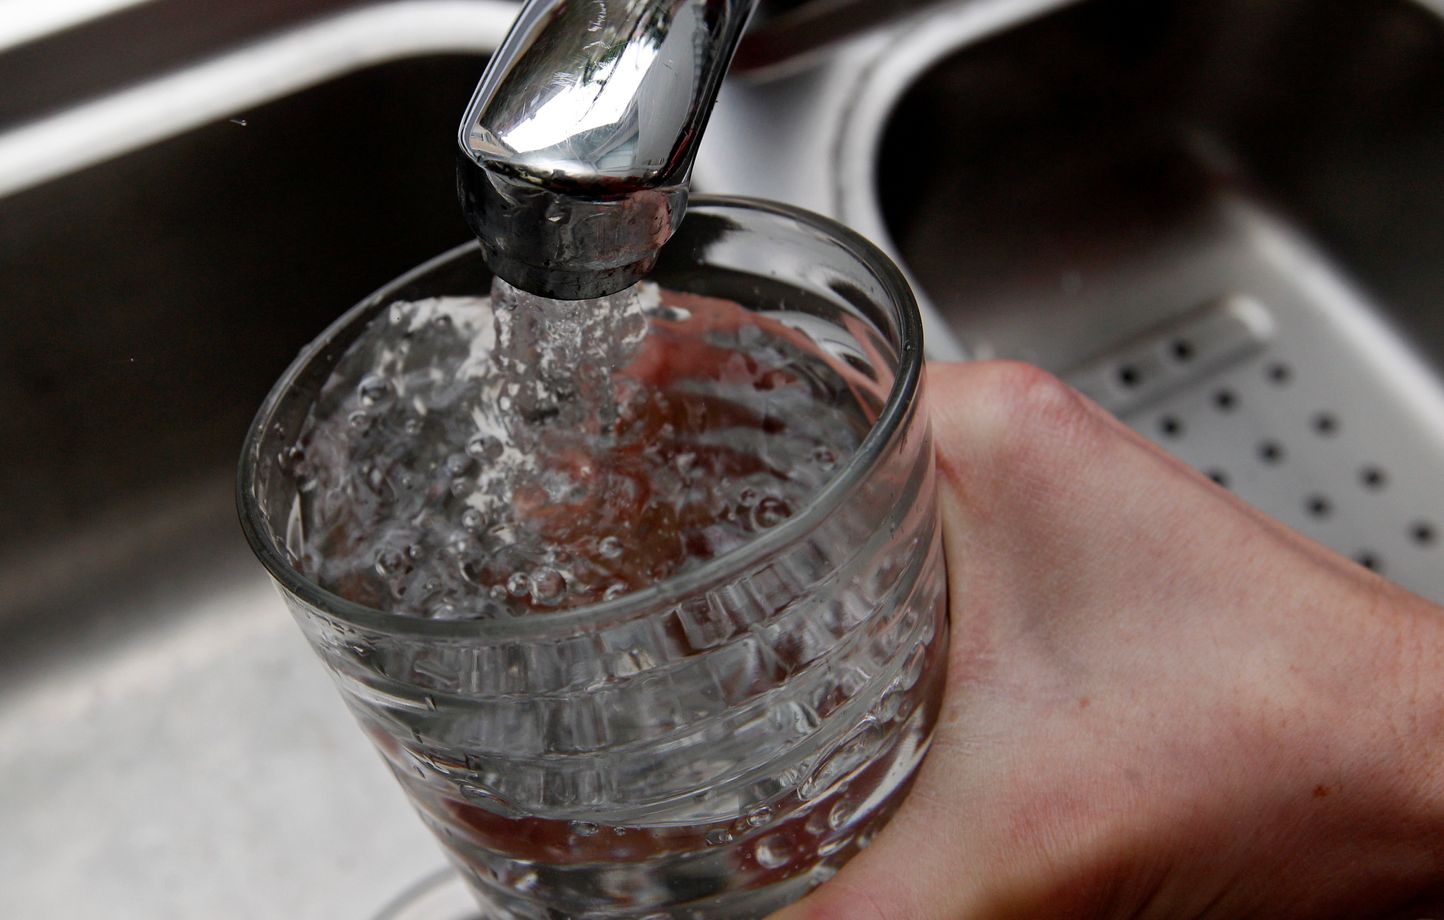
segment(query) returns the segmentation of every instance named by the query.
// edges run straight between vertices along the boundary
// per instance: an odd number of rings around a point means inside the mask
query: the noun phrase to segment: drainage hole
[[[1229,484],[1229,477],[1225,470],[1218,469],[1210,469],[1205,474],[1216,484],[1224,488],[1228,488]]]
[[[1374,553],[1367,551],[1362,551],[1355,554],[1354,559],[1358,564],[1371,571],[1378,572],[1382,572],[1383,568],[1382,560]]]
[[[1214,405],[1221,411],[1229,412],[1238,406],[1238,399],[1236,395],[1232,390],[1226,389],[1221,389],[1216,392],[1213,397]]]
[[[1188,339],[1177,339],[1172,342],[1170,346],[1170,351],[1175,360],[1181,363],[1188,362],[1194,357],[1195,353],[1193,344]]]
[[[1135,387],[1142,382],[1142,375],[1136,366],[1132,365],[1121,365],[1117,371],[1117,378],[1120,383],[1127,388],[1131,388]]]
[[[1315,432],[1321,436],[1330,436],[1337,432],[1339,425],[1337,418],[1329,412],[1320,412],[1314,416],[1312,424]]]
[[[1278,385],[1284,385],[1292,378],[1292,370],[1289,365],[1281,362],[1272,363],[1267,369],[1266,374],[1269,380]]]
[[[1384,470],[1378,466],[1370,465],[1363,468],[1360,472],[1360,481],[1367,488],[1376,490],[1382,488],[1387,482],[1387,476]]]
[[[1426,522],[1417,522],[1411,527],[1410,534],[1415,543],[1420,546],[1429,546],[1434,544],[1438,536],[1435,528],[1430,524]]]
[[[1159,422],[1159,428],[1164,435],[1173,438],[1180,437],[1184,431],[1184,426],[1182,421],[1176,417],[1171,415],[1162,417]]]
[[[1313,495],[1306,498],[1305,507],[1309,514],[1316,518],[1324,518],[1328,517],[1332,510],[1332,505],[1330,501],[1326,496],[1320,495]]]
[[[1275,441],[1269,440],[1260,443],[1258,450],[1259,457],[1266,463],[1272,464],[1276,464],[1282,461],[1284,457],[1284,450],[1282,445]]]

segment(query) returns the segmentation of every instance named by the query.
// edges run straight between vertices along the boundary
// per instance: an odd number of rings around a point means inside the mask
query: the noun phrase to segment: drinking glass
[[[759,918],[819,884],[866,844],[897,807],[929,745],[942,691],[948,626],[929,423],[923,404],[921,325],[915,301],[899,272],[872,244],[832,221],[781,205],[740,199],[698,198],[650,277],[664,288],[731,301],[805,334],[844,372],[871,428],[805,508],[734,550],[620,598],[559,612],[481,621],[429,620],[372,610],[324,590],[301,573],[295,533],[300,499],[286,456],[331,369],[364,328],[394,302],[487,292],[492,279],[475,244],[460,246],[391,283],[350,310],[301,353],[268,396],[248,435],[239,469],[239,506],[246,537],[350,707],[490,918]]]

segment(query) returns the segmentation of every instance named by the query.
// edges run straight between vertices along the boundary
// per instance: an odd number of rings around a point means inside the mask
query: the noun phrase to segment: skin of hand
[[[1058,380],[1026,364],[979,362],[929,367],[928,391],[937,455],[952,626],[947,692],[932,747],[911,793],[890,825],[831,881],[770,920],[961,920],[965,918],[1281,918],[1444,917],[1444,610],[1336,555],[1249,507],[1143,439]]]

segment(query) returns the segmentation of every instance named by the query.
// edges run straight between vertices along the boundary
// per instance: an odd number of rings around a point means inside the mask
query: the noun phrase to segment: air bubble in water
[[[357,388],[357,398],[362,406],[369,409],[383,408],[389,405],[394,398],[395,392],[390,382],[383,377],[376,375],[369,375],[362,378]]]
[[[710,831],[706,834],[705,839],[706,843],[710,846],[717,846],[724,845],[732,841],[733,837],[732,833],[724,828],[718,828]]]
[[[469,439],[465,446],[465,450],[471,457],[482,460],[493,460],[500,456],[504,449],[502,443],[496,438],[481,434],[477,434]]]
[[[386,478],[384,472],[378,467],[371,466],[362,469],[362,474],[365,481],[373,493],[380,495],[386,487]]]
[[[600,830],[599,826],[595,823],[587,821],[573,821],[570,826],[571,831],[578,836],[587,837],[595,836]]]
[[[753,510],[752,518],[755,524],[759,529],[765,529],[773,527],[790,517],[792,512],[787,502],[780,498],[773,496],[768,496],[761,499]]]
[[[292,445],[283,449],[280,453],[278,459],[281,466],[293,469],[305,459],[304,451],[298,445]]]
[[[791,848],[787,840],[780,834],[772,834],[758,842],[754,851],[757,863],[765,869],[777,869],[787,864],[792,856]]]
[[[621,540],[617,537],[613,535],[604,537],[598,542],[598,551],[603,558],[615,560],[622,555],[624,548]]]
[[[405,572],[408,568],[408,560],[405,553],[393,547],[384,547],[377,553],[374,565],[377,573],[385,577],[391,577]]]
[[[526,572],[514,572],[508,577],[507,584],[507,589],[512,596],[520,598],[527,595],[530,590],[530,582]]]
[[[565,578],[562,573],[553,568],[547,567],[542,567],[532,572],[529,581],[530,593],[534,602],[550,606],[559,603],[562,599],[566,592],[567,586]]]

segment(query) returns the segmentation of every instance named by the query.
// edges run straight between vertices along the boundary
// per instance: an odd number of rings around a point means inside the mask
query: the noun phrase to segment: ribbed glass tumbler
[[[457,248],[379,291],[338,320],[288,369],[258,414],[242,456],[238,496],[246,535],[359,721],[475,893],[487,918],[746,918],[763,916],[822,882],[869,841],[899,803],[929,744],[944,681],[947,616],[929,423],[922,405],[922,340],[916,303],[900,274],[874,246],[836,223],[793,209],[755,201],[697,198],[651,278],[665,288],[734,301],[805,334],[848,371],[873,424],[861,444],[807,506],[747,544],[646,589],[598,604],[535,616],[477,621],[422,620],[369,609],[327,592],[302,575],[287,532],[299,499],[283,458],[334,363],[367,324],[395,301],[486,292],[491,279],[475,245]]]

